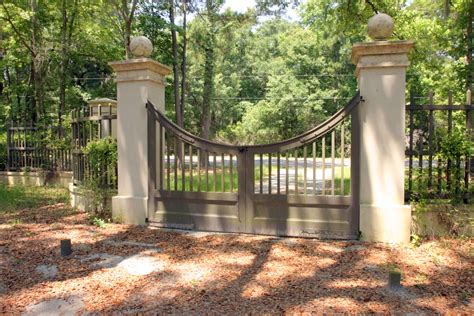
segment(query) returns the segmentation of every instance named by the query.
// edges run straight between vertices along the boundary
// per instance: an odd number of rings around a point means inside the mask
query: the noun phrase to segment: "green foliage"
[[[447,200],[433,200],[429,201],[423,199],[412,204],[413,214],[413,226],[414,230],[412,234],[412,242],[420,242],[423,237],[432,237],[436,234],[441,235],[445,235],[449,237],[460,238],[469,237],[472,233],[472,229],[474,222],[472,218],[473,206],[470,204],[455,204]],[[427,217],[426,213],[433,213],[435,217]]]
[[[117,149],[117,144],[115,140],[110,137],[92,141],[91,140],[83,150],[83,153],[87,155],[89,166],[89,172],[87,175],[89,181],[93,181],[98,187],[104,186],[110,183],[108,180],[114,181],[116,176],[112,171],[116,168],[118,158]]]
[[[421,244],[423,240],[422,237],[416,234],[411,234],[410,239],[410,243],[415,247],[419,247]]]
[[[473,144],[469,137],[464,130],[458,127],[455,127],[451,134],[447,133],[441,137],[440,148],[438,155],[438,157],[445,161],[449,159],[455,160],[460,157],[469,156],[473,154]]]
[[[194,134],[202,134],[203,113],[209,109],[211,121],[210,138],[236,143],[265,143],[294,136],[323,121],[344,105],[357,89],[353,66],[350,60],[351,48],[354,43],[368,40],[366,27],[368,19],[377,11],[389,13],[395,20],[394,40],[412,39],[417,43],[410,56],[407,89],[419,96],[434,90],[437,97],[445,98],[449,90],[454,91],[454,102],[464,101],[464,92],[470,74],[474,73],[472,64],[466,64],[467,44],[466,30],[473,1],[459,0],[404,0],[400,1],[382,0],[361,1],[345,0],[258,0],[255,8],[243,13],[220,9],[225,1],[188,1],[187,47],[185,64],[187,69],[186,100],[184,107],[184,126]],[[123,21],[115,1],[65,1],[70,39],[63,52],[61,0],[37,1],[35,9],[29,1],[8,1],[0,6],[0,17],[2,21],[2,54],[0,65],[4,75],[1,79],[3,90],[0,99],[0,126],[8,119],[30,121],[37,113],[39,122],[45,125],[54,125],[58,118],[59,90],[61,80],[65,79],[65,113],[82,106],[91,98],[116,96],[112,70],[106,63],[124,58]],[[138,5],[132,25],[132,35],[147,35],[155,47],[152,58],[169,65],[174,62],[171,50],[171,29],[177,29],[180,58],[183,53],[184,28],[180,25],[170,25],[168,2],[141,0]],[[166,87],[166,111],[174,119],[173,84]],[[286,9],[297,6],[301,21],[289,21],[282,18]],[[49,137],[44,139],[55,149],[69,145],[68,138],[59,142]],[[178,21],[183,21],[181,2],[176,9]],[[63,74],[61,66],[63,60],[69,61]],[[70,126],[66,118],[63,127]],[[181,66],[182,59],[174,61]]]
[[[89,219],[90,224],[96,226],[100,228],[106,228],[107,224],[106,220],[102,219],[104,218],[100,218],[93,216],[92,215]]]
[[[116,181],[117,153],[117,144],[115,140],[111,138],[105,138],[89,142],[83,150],[84,154],[86,154],[89,168],[86,172],[85,177],[85,181],[81,187],[82,194],[90,201],[92,209],[92,216],[103,219],[111,219],[111,210],[107,200],[115,193],[114,185]]]

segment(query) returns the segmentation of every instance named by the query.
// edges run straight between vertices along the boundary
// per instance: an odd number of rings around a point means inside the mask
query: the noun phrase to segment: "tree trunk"
[[[172,44],[173,62],[174,91],[174,96],[176,121],[177,125],[182,127],[183,125],[180,97],[180,88],[179,75],[178,58],[179,60],[178,51],[177,35],[176,32],[175,17],[174,0],[169,0],[169,9],[171,29]]]
[[[182,120],[184,117],[185,96],[186,92],[186,84],[187,64],[186,66],[187,61],[186,57],[187,47],[187,5],[186,1],[188,0],[184,0],[182,1],[183,9],[183,43],[182,50],[181,73],[181,103],[180,107]]]
[[[37,4],[36,0],[31,0],[31,8],[32,12],[31,25],[32,29],[31,34],[31,46],[32,50],[30,55],[31,57],[31,75],[30,79],[33,90],[30,107],[30,112],[32,123],[36,123],[38,117],[38,113],[42,112],[42,108],[43,104],[41,98],[41,94],[39,90],[41,89],[41,80],[40,75],[38,69],[38,61],[36,53],[37,36],[37,22],[36,18],[37,10]]]
[[[208,17],[208,21],[209,25],[208,29],[207,40],[204,47],[205,51],[204,79],[203,100],[202,110],[201,127],[202,128],[201,135],[204,139],[209,139],[210,135],[211,116],[212,100],[214,92],[214,70],[215,62],[214,57],[215,31],[214,33],[215,25],[213,5],[213,0],[206,0],[206,6]]]
[[[466,87],[467,89],[472,91],[473,72],[474,70],[472,62],[473,48],[473,39],[472,28],[474,12],[474,2],[471,2],[470,6],[468,9],[466,36],[467,47],[466,54],[466,68],[467,68]]]
[[[126,59],[132,58],[131,57],[132,55],[130,49],[130,43],[131,31],[131,27],[132,19],[130,18],[131,19],[127,19],[125,23],[125,30],[124,43],[126,55]]]
[[[66,2],[68,0],[62,0],[61,7],[62,18],[61,37],[61,57],[59,85],[59,98],[60,100],[58,108],[58,134],[60,138],[62,135],[62,117],[65,110],[65,106],[66,82],[66,74],[67,52],[67,45],[66,41],[67,37],[67,25],[68,19],[67,15]]]
[[[30,65],[30,82],[29,82],[31,89],[31,94],[29,95],[30,103],[28,99],[24,101],[25,105],[25,112],[27,112],[24,117],[28,119],[32,124],[36,123],[38,118],[37,115],[37,106],[36,81],[36,74],[34,57],[32,55],[31,57],[32,59]]]
[[[130,49],[130,43],[132,24],[136,7],[138,0],[132,0],[130,9],[128,5],[129,1],[127,0],[121,0],[120,4],[115,3],[117,9],[122,17],[124,25],[123,34],[123,42],[125,50],[125,56],[127,60],[132,57]]]

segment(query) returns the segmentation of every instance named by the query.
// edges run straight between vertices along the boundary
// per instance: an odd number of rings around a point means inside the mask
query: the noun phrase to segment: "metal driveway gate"
[[[148,111],[148,143],[149,197],[148,219],[151,224],[164,227],[226,232],[237,232],[274,235],[350,239],[358,238],[359,228],[359,195],[357,182],[350,179],[359,177],[359,129],[357,117],[357,106],[361,99],[358,92],[346,106],[325,122],[301,135],[281,142],[266,145],[238,146],[212,142],[193,135],[171,122],[148,101],[147,107]]]

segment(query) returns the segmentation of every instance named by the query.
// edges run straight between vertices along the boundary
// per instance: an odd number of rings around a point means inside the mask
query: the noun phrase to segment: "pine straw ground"
[[[73,294],[83,299],[87,313],[149,313],[210,314],[338,312],[362,313],[399,312],[473,314],[473,240],[441,240],[425,242],[419,247],[395,247],[373,243],[322,241],[303,239],[287,239],[229,234],[197,237],[177,232],[114,224],[101,228],[87,225],[86,214],[71,211],[62,203],[0,214],[0,274],[4,289],[0,297],[0,314],[21,314],[28,305],[52,298],[65,298]],[[128,275],[121,267],[101,269],[79,259],[94,253],[106,253],[125,257],[144,251],[138,247],[113,245],[110,240],[152,243],[160,248],[161,252],[151,254],[162,263],[162,269],[149,275],[141,276]],[[395,292],[387,289],[387,270],[398,266],[403,272],[403,291]],[[52,264],[58,267],[57,278],[45,281],[34,269],[41,264]],[[59,239],[71,238],[75,252],[70,258],[64,259],[59,254]]]

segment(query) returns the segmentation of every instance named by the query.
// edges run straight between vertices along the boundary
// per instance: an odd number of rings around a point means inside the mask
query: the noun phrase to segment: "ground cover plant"
[[[423,241],[419,246],[396,246],[374,243],[335,241],[323,241],[310,239],[190,232],[184,232],[108,223],[99,227],[88,224],[88,214],[71,210],[65,201],[67,191],[55,188],[0,187],[0,314],[36,313],[48,304],[58,303],[55,310],[95,313],[206,313],[211,314],[234,313],[275,313],[336,312],[365,313],[400,312],[473,314],[473,238],[456,239],[448,238]],[[402,273],[403,290],[393,291],[387,288],[388,271],[398,268]],[[73,254],[65,259],[59,255],[59,240],[70,237],[73,244]],[[28,203],[13,203],[29,199]]]

